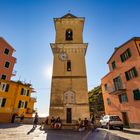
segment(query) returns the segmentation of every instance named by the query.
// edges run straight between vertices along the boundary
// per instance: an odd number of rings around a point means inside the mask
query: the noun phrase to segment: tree
[[[95,87],[91,90],[88,92],[89,98],[90,111],[90,115],[91,114],[95,116],[100,117],[104,112],[104,105],[103,101],[102,92],[101,86],[96,86],[98,87]]]

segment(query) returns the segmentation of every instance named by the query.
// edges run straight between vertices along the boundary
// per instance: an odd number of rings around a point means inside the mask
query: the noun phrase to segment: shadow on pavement
[[[140,131],[138,132],[139,131],[127,130],[123,130],[124,133],[127,133],[136,135],[140,135]]]
[[[83,140],[83,139],[85,136],[89,131],[85,131],[81,132],[70,130],[59,130],[61,129],[57,130],[58,129],[52,130],[53,129],[49,130],[45,130],[45,134],[46,132],[47,134],[46,140]]]
[[[89,135],[86,140],[128,140],[130,139],[125,138],[124,137],[113,134],[103,129],[104,130],[98,129],[97,129]]]
[[[34,132],[37,127],[38,126],[33,126],[32,129],[27,132],[27,136],[28,135],[33,132]]]
[[[0,130],[2,128],[3,129],[12,128],[22,126],[22,124],[16,123],[6,123],[4,124],[0,124]]]

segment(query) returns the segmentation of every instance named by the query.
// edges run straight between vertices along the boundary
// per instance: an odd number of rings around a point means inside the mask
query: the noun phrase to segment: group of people
[[[56,120],[53,116],[50,121],[51,121],[51,127],[54,128],[58,129],[61,128],[62,124],[60,117],[57,117]]]
[[[49,117],[46,117],[46,120],[41,123],[41,128],[42,130],[43,126],[47,125],[46,126],[50,124],[51,128],[53,128],[60,129],[62,125],[62,123],[60,117],[57,117],[56,120],[53,116],[49,121]],[[50,123],[49,124],[49,122],[50,122]]]
[[[91,118],[89,121],[86,117],[83,121],[80,117],[77,121],[76,128],[78,131],[83,131],[89,127],[92,129],[90,130],[94,130],[94,117],[91,117]],[[54,118],[52,115],[52,118],[50,120],[50,124],[51,128],[53,128],[60,129],[62,126],[62,122],[60,118],[61,117]],[[38,123],[38,117],[39,119],[38,114],[36,111],[35,116],[33,122],[33,127],[36,127]],[[41,129],[43,125],[48,125],[49,123],[49,117],[46,117],[46,118],[45,122],[42,122],[41,127]],[[23,122],[24,117],[24,113],[25,112],[21,113],[20,118],[20,122]]]
[[[76,126],[78,127],[76,129],[79,131],[84,131],[84,130],[89,128],[87,127],[91,127],[92,131],[94,128],[94,119],[93,116],[90,120],[90,122],[86,117],[83,121],[81,118],[78,119],[77,124]]]

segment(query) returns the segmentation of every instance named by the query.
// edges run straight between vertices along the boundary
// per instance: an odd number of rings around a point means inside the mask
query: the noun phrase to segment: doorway
[[[128,116],[127,112],[122,112],[122,115],[124,126],[128,127],[129,125]]]
[[[67,108],[67,123],[71,123],[72,121],[72,112],[71,108]]]

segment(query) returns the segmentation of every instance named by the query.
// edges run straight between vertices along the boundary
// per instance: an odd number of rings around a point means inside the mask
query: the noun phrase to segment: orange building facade
[[[15,49],[11,46],[1,37],[0,38],[0,79],[6,80],[10,80],[11,78],[11,76],[15,76],[15,73],[13,73],[14,64],[16,63],[16,58],[12,56],[15,51]]]
[[[16,115],[20,117],[21,114],[24,114],[25,117],[32,117],[33,114],[35,110],[34,109],[34,103],[36,102],[36,98],[31,97],[31,95],[34,91],[30,83],[24,83],[20,81],[13,81],[12,82],[11,77],[16,75],[13,72],[14,65],[16,62],[16,58],[12,56],[14,51],[15,51],[13,47],[8,44],[4,39],[0,37],[0,123],[11,122],[14,115]]]
[[[123,44],[119,47],[117,49],[116,47],[114,52],[110,58],[108,62],[109,69],[110,71],[107,75],[103,77],[101,81],[102,83],[102,90],[104,102],[105,109],[105,113],[111,115],[119,115],[122,119],[124,123],[125,126],[140,128],[140,37],[134,37]]]

